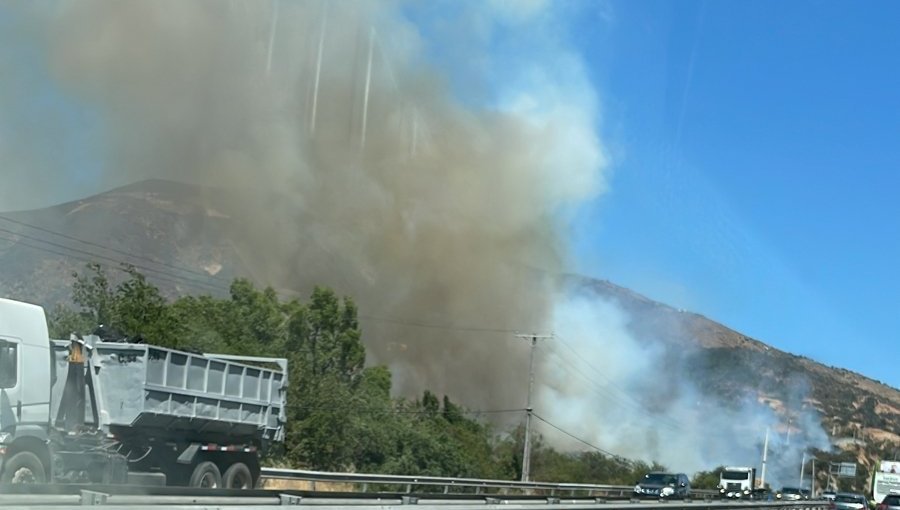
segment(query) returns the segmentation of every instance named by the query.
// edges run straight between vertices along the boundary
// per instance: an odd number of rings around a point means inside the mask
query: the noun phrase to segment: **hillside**
[[[52,305],[69,302],[72,271],[82,271],[86,262],[96,261],[113,268],[120,262],[132,263],[162,289],[170,297],[191,293],[227,294],[229,282],[236,276],[254,277],[255,262],[266,255],[266,245],[238,243],[248,227],[241,222],[243,208],[254,206],[234,193],[213,188],[162,181],[146,181],[41,210],[0,213],[0,296]],[[790,434],[792,412],[815,410],[832,441],[846,451],[827,454],[855,458],[866,468],[882,455],[891,455],[900,441],[900,391],[842,368],[825,366],[810,359],[783,352],[700,315],[673,308],[606,281],[569,276],[564,279],[586,293],[617,303],[628,314],[630,331],[639,339],[661,342],[679,356],[678,362],[697,388],[715,388],[714,396],[727,404],[749,398],[765,404],[788,423],[782,433]],[[313,216],[294,227],[301,232],[308,252],[327,252],[318,242]],[[298,281],[312,283],[322,270],[316,263],[326,264],[340,254],[313,257]],[[386,344],[400,356],[406,351],[406,345]],[[347,279],[364,279],[365,271],[360,268],[360,274],[348,275]],[[863,473],[856,484],[865,482]]]
[[[128,262],[147,272],[167,293],[178,294],[189,292],[220,292],[234,276],[244,274],[240,255],[229,240],[235,226],[227,214],[218,211],[215,204],[227,202],[227,197],[208,188],[165,181],[146,181],[83,199],[39,210],[3,213],[0,223],[0,259],[5,269],[0,275],[0,288],[6,296],[51,305],[69,300],[69,285],[73,271],[82,271],[86,262],[96,262],[115,267],[120,262]]]

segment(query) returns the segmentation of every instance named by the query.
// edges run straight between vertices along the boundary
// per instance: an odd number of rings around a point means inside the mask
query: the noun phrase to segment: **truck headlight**
[[[641,486],[640,485],[636,485],[634,488],[634,492],[638,493],[642,492]]]
[[[672,495],[676,491],[671,487],[664,487],[661,491],[661,495],[666,496]]]

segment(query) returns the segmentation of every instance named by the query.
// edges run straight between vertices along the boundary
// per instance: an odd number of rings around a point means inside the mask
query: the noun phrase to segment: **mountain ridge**
[[[254,206],[232,190],[153,179],[118,187],[106,192],[36,210],[0,213],[0,284],[0,295],[53,307],[70,303],[71,274],[82,271],[92,254],[104,256],[103,263],[112,268],[117,261],[130,262],[147,275],[169,297],[200,292],[227,295],[229,282],[236,277],[253,277],[251,258],[258,255],[233,241],[243,227],[240,223],[241,208]],[[786,430],[791,430],[789,406],[817,411],[831,442],[839,447],[835,455],[854,456],[866,470],[900,444],[900,390],[863,375],[778,349],[697,313],[680,310],[609,281],[568,274],[559,278],[586,295],[614,302],[628,314],[627,328],[639,341],[659,341],[672,348],[698,388],[716,388],[718,397],[735,402],[750,398],[769,407],[775,414],[787,418]],[[798,402],[789,403],[797,386],[804,396]],[[312,232],[310,250],[317,250]],[[315,265],[307,270],[315,275]]]

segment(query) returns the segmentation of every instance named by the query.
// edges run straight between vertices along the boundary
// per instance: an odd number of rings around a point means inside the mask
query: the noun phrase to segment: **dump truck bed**
[[[98,427],[108,431],[128,429],[141,431],[155,429],[198,439],[223,435],[264,440],[282,441],[284,433],[287,364],[284,360],[272,360],[264,366],[254,365],[260,358],[220,357],[213,355],[191,353],[149,345],[112,342],[95,342],[88,357],[97,403]],[[70,342],[54,341],[54,358],[55,374],[51,402],[51,416],[57,416],[68,364],[66,356]],[[88,397],[86,405],[90,408],[92,400]],[[92,412],[89,408],[85,415],[91,418]],[[272,368],[276,363],[282,366]]]

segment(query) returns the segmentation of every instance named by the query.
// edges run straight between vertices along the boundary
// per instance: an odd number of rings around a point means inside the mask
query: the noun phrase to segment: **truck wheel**
[[[39,458],[33,453],[27,451],[23,451],[15,454],[5,461],[2,475],[0,475],[0,482],[7,484],[41,483],[45,483],[46,479],[44,467]]]
[[[190,479],[189,486],[200,488],[219,488],[222,484],[222,476],[217,466],[213,462],[207,461],[199,463],[194,469]]]
[[[250,470],[248,466],[241,462],[237,462],[228,467],[223,476],[224,487],[230,489],[249,489],[253,488],[253,478]]]

